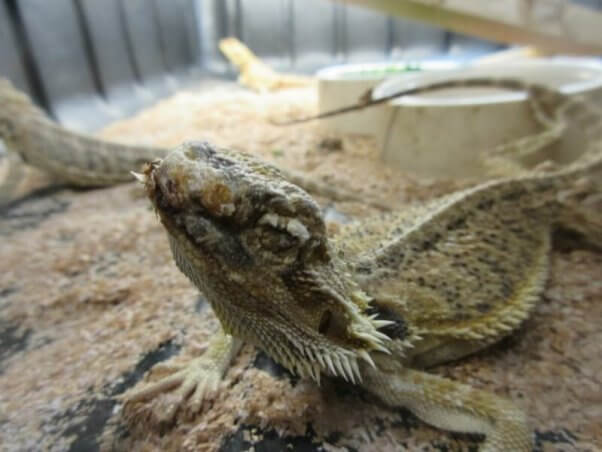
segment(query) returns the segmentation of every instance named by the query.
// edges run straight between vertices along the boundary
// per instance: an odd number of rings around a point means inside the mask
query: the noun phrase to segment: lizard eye
[[[275,252],[283,252],[289,250],[297,245],[299,242],[298,238],[291,235],[288,232],[279,230],[269,226],[264,226],[259,239],[262,246]]]
[[[260,218],[258,225],[259,240],[261,245],[273,251],[278,252],[286,251],[292,248],[304,243],[310,238],[309,231],[299,220],[281,216],[273,213],[267,213]]]
[[[269,213],[260,218],[258,222],[243,235],[242,239],[249,252],[263,263],[272,267],[281,269],[293,263],[298,259],[300,251],[309,238],[309,233],[299,220],[278,216],[277,214]]]

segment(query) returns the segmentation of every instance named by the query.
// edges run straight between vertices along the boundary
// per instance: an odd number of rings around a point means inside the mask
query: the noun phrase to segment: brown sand
[[[92,191],[51,190],[0,212],[0,450],[132,450],[136,451],[187,450],[213,451],[258,450],[392,451],[419,450],[473,450],[478,439],[450,434],[426,426],[403,409],[389,409],[364,392],[335,380],[326,380],[320,389],[310,382],[293,378],[251,347],[244,348],[218,391],[197,416],[178,414],[175,424],[161,424],[151,416],[148,404],[124,411],[117,397],[135,384],[154,363],[169,359],[176,364],[198,354],[218,324],[210,309],[172,261],[165,234],[139,190],[132,184]],[[586,248],[554,251],[549,286],[533,317],[516,334],[487,351],[452,365],[442,366],[434,371],[512,399],[527,412],[537,433],[537,451],[592,451],[602,449],[602,326],[602,255]],[[455,182],[418,180],[380,165],[374,143],[366,137],[337,136],[321,131],[316,123],[281,129],[268,122],[314,112],[316,95],[310,91],[292,91],[261,96],[235,90],[220,89],[212,93],[183,92],[128,120],[110,126],[100,134],[106,139],[172,146],[186,139],[206,139],[259,155],[283,167],[296,169],[333,183],[382,199],[402,208],[405,202],[424,200],[465,184]],[[336,204],[336,211],[351,219],[375,213],[373,208],[350,202]],[[169,393],[153,402],[162,405],[170,400]],[[341,138],[342,150],[331,143]]]

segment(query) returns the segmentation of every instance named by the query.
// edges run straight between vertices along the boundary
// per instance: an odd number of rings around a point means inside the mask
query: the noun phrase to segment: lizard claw
[[[215,393],[217,391],[219,383],[219,375],[218,378],[206,378],[195,387],[193,392],[189,399],[188,404],[189,412],[193,414],[199,412],[203,401],[207,395]]]
[[[212,360],[205,357],[198,357],[185,366],[166,364],[160,365],[161,369],[173,373],[155,382],[150,383],[126,396],[126,403],[135,403],[148,401],[161,394],[177,388],[174,393],[175,397],[166,410],[152,409],[158,420],[169,422],[173,420],[179,408],[185,407],[187,412],[192,415],[200,411],[203,401],[216,392],[223,373],[219,366]]]

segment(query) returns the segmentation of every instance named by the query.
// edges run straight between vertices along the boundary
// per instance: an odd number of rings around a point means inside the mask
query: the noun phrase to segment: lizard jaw
[[[391,339],[378,329],[396,323],[388,320],[376,319],[377,315],[367,315],[361,312],[359,306],[368,301],[367,297],[361,290],[352,293],[350,301],[344,301],[342,296],[336,296],[345,306],[351,322],[348,328],[348,333],[353,337],[361,342],[362,346],[346,348],[333,343],[320,337],[288,334],[283,330],[279,331],[285,339],[273,337],[261,346],[292,372],[302,377],[310,377],[319,384],[321,372],[336,377],[340,377],[354,384],[362,382],[359,360],[363,361],[372,368],[376,368],[371,352],[390,354]],[[332,291],[331,296],[337,295]]]

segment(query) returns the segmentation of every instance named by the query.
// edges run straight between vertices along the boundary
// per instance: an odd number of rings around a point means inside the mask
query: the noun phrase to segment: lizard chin
[[[355,384],[362,381],[360,370],[358,363],[358,358],[366,359],[369,364],[375,365],[367,352],[365,352],[365,357],[349,350],[339,347],[327,347],[320,345],[304,344],[289,340],[289,346],[285,346],[281,343],[271,341],[265,349],[267,353],[292,372],[300,377],[313,379],[319,386],[322,373],[337,377],[341,377]]]

